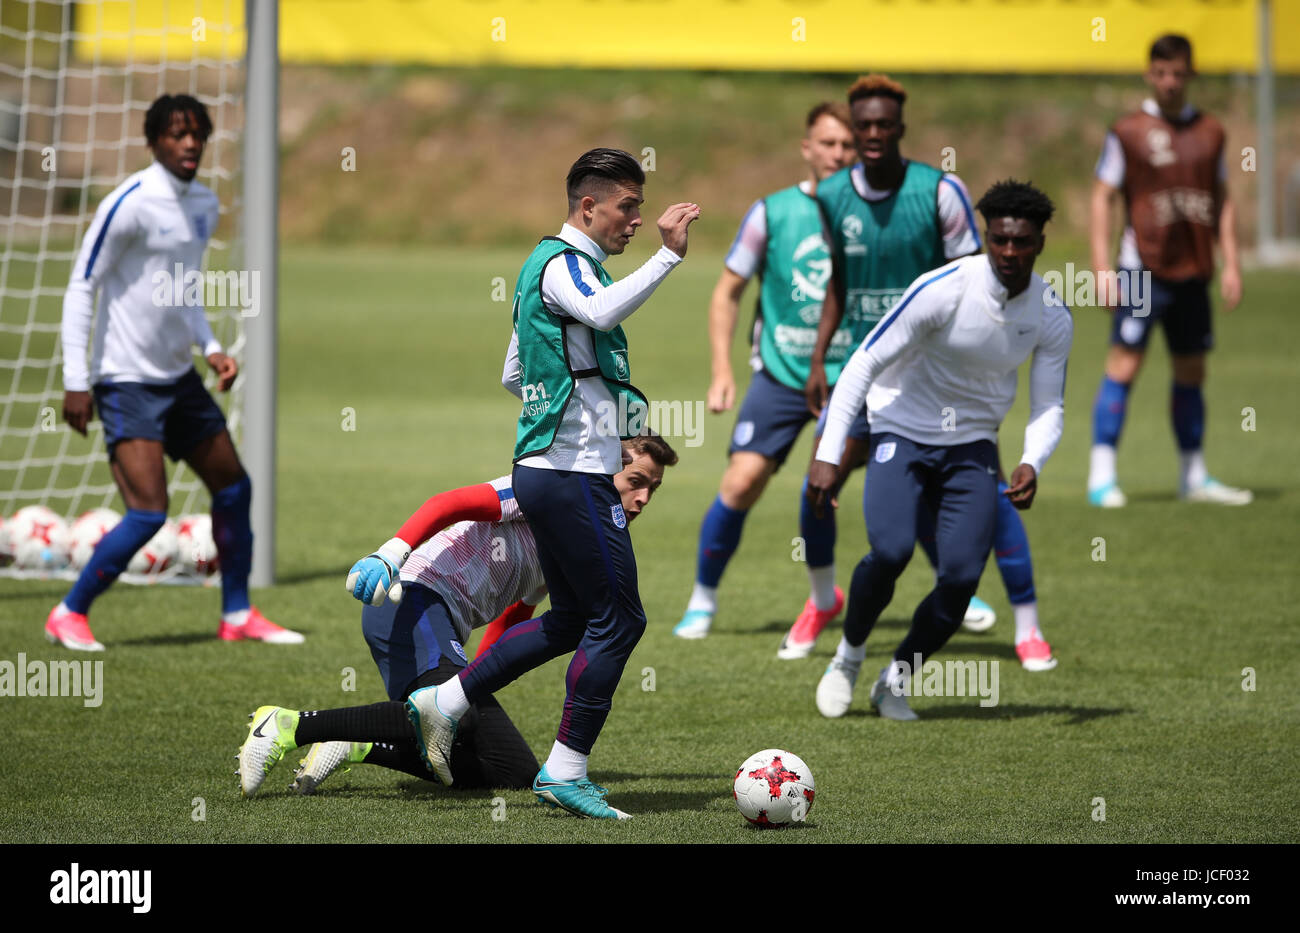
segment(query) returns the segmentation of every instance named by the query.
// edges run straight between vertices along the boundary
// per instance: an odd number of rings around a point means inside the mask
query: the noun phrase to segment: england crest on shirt
[[[892,459],[896,451],[896,442],[883,442],[878,445],[875,456],[875,460],[880,463],[885,463]]]
[[[621,504],[610,505],[612,521],[616,528],[620,529],[624,529],[627,523],[626,516]]]

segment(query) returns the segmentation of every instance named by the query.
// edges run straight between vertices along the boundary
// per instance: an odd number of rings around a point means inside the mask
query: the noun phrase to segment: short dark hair
[[[852,126],[852,119],[848,106],[842,101],[825,101],[814,106],[808,113],[805,124],[806,132],[810,130],[822,116],[830,116],[851,130]]]
[[[1040,232],[1054,213],[1054,206],[1048,196],[1030,184],[1008,179],[996,183],[986,191],[976,206],[987,222],[1000,217],[1026,218],[1036,225]]]
[[[202,138],[206,140],[211,134],[213,126],[206,107],[202,102],[192,96],[183,94],[173,95],[165,94],[153,102],[146,114],[144,124],[145,137],[149,145],[154,145],[162,134],[168,130],[175,114],[184,113],[191,116]]]
[[[1154,41],[1150,49],[1149,61],[1170,61],[1180,58],[1184,58],[1189,68],[1192,68],[1192,46],[1190,42],[1185,36],[1178,34],[1167,34],[1161,36]]]
[[[675,466],[679,461],[678,455],[663,437],[651,429],[647,427],[640,434],[622,441],[624,448],[636,454],[648,454],[655,463],[662,467]]]
[[[645,174],[639,162],[629,152],[611,148],[597,148],[584,153],[570,168],[566,181],[566,191],[570,212],[574,209],[583,196],[603,196],[614,186],[620,184],[645,185]]]
[[[901,111],[907,97],[906,92],[900,83],[883,74],[874,73],[858,78],[848,90],[848,103],[851,105],[858,100],[873,97],[884,97],[895,100],[898,104]]]

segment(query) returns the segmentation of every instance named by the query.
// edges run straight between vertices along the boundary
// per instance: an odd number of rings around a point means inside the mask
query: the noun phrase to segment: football
[[[805,763],[796,755],[780,749],[768,749],[754,754],[741,765],[735,774],[733,794],[740,812],[752,824],[764,827],[778,827],[805,820],[815,797],[815,786],[813,776]]]
[[[14,566],[21,570],[34,571],[47,571],[60,570],[69,563],[70,538],[68,526],[62,517],[46,506],[34,505],[19,509],[5,525],[6,538],[14,556]]]
[[[140,575],[158,575],[176,563],[179,554],[176,525],[168,520],[151,539],[133,555],[126,569],[128,573]]]
[[[180,565],[186,572],[201,576],[210,576],[218,570],[219,563],[216,546],[213,539],[210,514],[193,514],[181,517],[178,522],[177,533]]]
[[[107,508],[96,508],[83,513],[73,523],[71,529],[71,560],[73,567],[80,569],[86,566],[100,540],[121,521],[121,516],[114,510]]]

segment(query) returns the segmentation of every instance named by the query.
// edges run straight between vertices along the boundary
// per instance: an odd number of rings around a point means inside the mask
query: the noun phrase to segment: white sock
[[[1205,484],[1209,477],[1202,450],[1180,452],[1180,469],[1181,485],[1184,490],[1194,489]]]
[[[896,660],[891,660],[890,664],[882,669],[880,677],[893,692],[901,694],[906,692],[907,673],[909,673],[902,663]]]
[[[448,718],[457,721],[465,715],[469,708],[470,704],[461,685],[459,677],[454,677],[439,685],[435,695],[435,703],[440,712]]]
[[[859,666],[865,658],[865,642],[861,645],[853,646],[848,643],[846,638],[842,636],[834,657],[838,661],[851,665]]]
[[[67,606],[65,602],[61,601],[58,605],[55,610],[55,615],[60,615],[65,614],[71,611]]]
[[[686,611],[703,611],[712,614],[716,613],[716,587],[709,587],[697,582],[694,587]]]
[[[810,596],[816,608],[821,611],[826,611],[833,608],[835,603],[835,569],[833,563],[824,567],[808,567],[810,582]]]
[[[1090,491],[1101,488],[1116,482],[1116,448],[1110,445],[1102,444],[1096,444],[1091,447],[1088,487]]]
[[[569,782],[578,781],[587,776],[587,764],[589,756],[578,752],[556,741],[545,764],[546,771],[553,780]]]
[[[223,613],[222,620],[230,626],[239,627],[247,623],[251,610],[246,609],[227,613]]]
[[[1015,644],[1018,645],[1032,637],[1035,632],[1039,632],[1041,638],[1041,632],[1038,627],[1038,618],[1036,602],[1012,606],[1015,618]]]

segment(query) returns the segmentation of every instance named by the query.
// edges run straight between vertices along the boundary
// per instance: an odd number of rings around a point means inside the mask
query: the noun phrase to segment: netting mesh
[[[199,171],[199,180],[213,190],[221,203],[221,219],[206,256],[206,269],[238,269],[241,261],[239,164],[243,121],[243,2],[146,2],[118,0],[76,4],[43,0],[0,0],[0,335],[0,515],[9,516],[24,505],[41,504],[70,519],[95,506],[123,509],[108,469],[100,422],[94,420],[85,439],[62,423],[62,354],[59,336],[63,297],[79,245],[100,201],[126,177],[152,161],[143,134],[144,115],[152,101],[164,93],[188,93],[206,103],[214,125]],[[194,474],[179,463],[170,475],[170,516],[208,510],[207,492]],[[214,332],[228,353],[243,363],[244,329],[237,302],[227,308],[206,308]],[[212,393],[226,411],[232,435],[239,440],[242,405],[242,378],[228,394]],[[211,389],[214,382],[204,363],[196,360]]]

